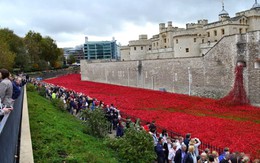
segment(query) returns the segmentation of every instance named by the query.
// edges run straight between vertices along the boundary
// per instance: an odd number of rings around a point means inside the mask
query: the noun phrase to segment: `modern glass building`
[[[112,40],[114,41],[86,41],[84,45],[84,55],[86,60],[106,59],[118,59],[118,52],[117,47],[116,40]]]

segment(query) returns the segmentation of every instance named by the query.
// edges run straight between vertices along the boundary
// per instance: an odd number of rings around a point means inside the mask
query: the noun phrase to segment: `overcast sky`
[[[0,0],[0,27],[3,28],[7,27],[23,38],[29,30],[39,32],[44,36],[49,36],[56,40],[59,47],[73,47],[83,43],[87,35],[90,41],[103,40],[112,40],[113,36],[119,42],[124,45],[130,40],[134,40],[138,39],[139,34],[148,34],[149,38],[158,33],[159,23],[167,23],[167,21],[172,21],[174,26],[185,27],[185,24],[195,22],[199,19],[208,19],[210,22],[218,20],[218,15],[221,10],[221,0]],[[225,9],[232,17],[237,12],[249,9],[253,6],[255,0],[225,0]]]

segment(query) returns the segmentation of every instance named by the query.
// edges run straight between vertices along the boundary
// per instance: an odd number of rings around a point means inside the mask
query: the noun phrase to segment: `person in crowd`
[[[219,157],[219,161],[222,161],[223,160],[226,153],[229,152],[229,148],[227,147],[225,147],[223,152]]]
[[[111,108],[109,111],[108,117],[109,125],[108,126],[108,130],[109,134],[112,134],[113,124],[113,120],[114,116],[113,111]]]
[[[12,99],[13,89],[13,85],[9,78],[10,74],[8,70],[4,69],[0,69],[0,81],[1,79],[0,86],[0,97],[2,105],[3,105],[2,108],[14,108],[13,107],[14,100]],[[13,109],[9,109],[11,110]]]
[[[177,163],[183,163],[184,158],[186,154],[186,152],[187,146],[184,144],[182,144],[180,150],[179,148],[176,152],[176,154],[174,158],[174,162]]]
[[[156,134],[156,131],[152,131],[154,132],[149,132],[151,135],[153,139],[154,147],[155,152],[156,150],[156,148],[158,141]]]
[[[184,144],[187,146],[186,153],[188,151],[189,143],[191,139],[191,134],[189,133],[187,133],[184,140]]]
[[[9,113],[14,109],[11,108],[4,108],[6,107],[2,108],[0,106],[0,116],[2,116]]]
[[[200,156],[200,160],[199,158],[198,163],[206,163],[207,161],[207,157],[208,157],[206,153],[204,152],[202,152]]]
[[[20,77],[14,77],[16,78],[12,78],[14,79],[10,81],[12,81],[13,89],[12,98],[13,100],[17,99],[20,95],[21,94],[22,80]]]
[[[141,122],[139,118],[137,118],[135,123],[134,126],[136,130],[142,130]]]
[[[230,152],[228,151],[226,152],[225,153],[224,158],[219,162],[221,163],[231,163],[230,156]]]
[[[122,137],[124,134],[124,127],[121,121],[120,120],[117,126],[116,135],[118,137]]]
[[[197,158],[195,153],[195,149],[193,145],[190,145],[188,149],[187,155],[186,153],[184,160],[183,159],[183,163],[197,163]]]
[[[205,148],[204,152],[207,154],[207,157],[211,152],[209,148]]]
[[[131,126],[131,128],[135,126],[134,125],[129,116],[128,118],[127,116],[126,121],[126,128],[130,128]]]
[[[193,145],[195,149],[196,158],[197,157],[199,156],[199,149],[198,149],[200,144],[201,144],[200,140],[198,138],[194,138],[190,140],[189,145]]]
[[[214,158],[214,161],[215,163],[219,163],[219,155],[217,151],[212,151],[212,154]]]
[[[156,146],[157,161],[157,163],[165,163],[165,158],[164,153],[165,149],[163,147],[163,139],[160,137],[159,136],[158,142]]]
[[[55,90],[54,90],[51,95],[52,99],[56,99],[56,94]]]
[[[155,124],[155,120],[153,120],[149,127],[150,131],[152,132],[156,131],[157,128]]]
[[[232,163],[241,163],[242,158],[239,152],[235,152],[230,155],[230,159]]]
[[[163,139],[163,146],[165,150],[164,149],[165,162],[169,163],[167,162],[169,162],[168,159],[169,151],[172,147],[172,145],[171,138],[169,137],[166,138],[166,142],[164,138],[164,137],[159,136]]]
[[[114,108],[113,115],[113,123],[112,121],[113,125],[113,130],[116,130],[119,122],[118,116],[118,112],[116,108]]]
[[[150,132],[149,131],[150,122],[147,122],[146,125],[143,126],[143,128],[146,132]]]
[[[260,159],[255,159],[254,158],[253,163],[260,163]]]
[[[250,162],[250,158],[248,156],[244,156],[241,161],[241,163],[249,163]]]
[[[164,143],[167,143],[167,140],[166,140],[168,136],[167,130],[163,129],[161,134],[159,136],[163,138]]]
[[[177,150],[181,148],[182,144],[184,144],[183,140],[184,142],[184,138],[181,136],[179,136],[178,139],[176,139]]]
[[[177,146],[176,143],[172,143],[171,146],[170,151],[169,149],[168,162],[171,163],[175,163],[174,160],[177,150]]]
[[[208,163],[217,163],[219,162],[215,162],[215,159],[213,154],[210,154],[208,157]]]

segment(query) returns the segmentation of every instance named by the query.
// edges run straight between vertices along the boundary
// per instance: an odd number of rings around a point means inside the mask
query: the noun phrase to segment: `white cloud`
[[[48,35],[57,41],[58,46],[73,46],[84,43],[84,37],[89,35],[89,40],[111,40],[113,36],[119,42],[123,44],[127,44],[129,40],[138,39],[139,34],[148,34],[149,38],[158,33],[158,24],[162,22],[173,21],[174,26],[184,27],[186,23],[197,22],[198,19],[208,19],[210,22],[218,20],[218,14],[221,10],[221,4],[220,0],[159,0],[109,0],[97,0],[93,1],[79,0],[74,1],[68,0],[20,0],[0,0],[0,28],[7,27],[12,30],[20,36],[24,36],[29,30],[39,32],[44,36]],[[237,12],[251,8],[255,0],[225,0],[225,9],[233,16]]]

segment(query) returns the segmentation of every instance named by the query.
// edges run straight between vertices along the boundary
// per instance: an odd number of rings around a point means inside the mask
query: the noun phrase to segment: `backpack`
[[[12,81],[13,88],[12,99],[17,99],[21,93],[21,91],[19,87],[13,82]]]

